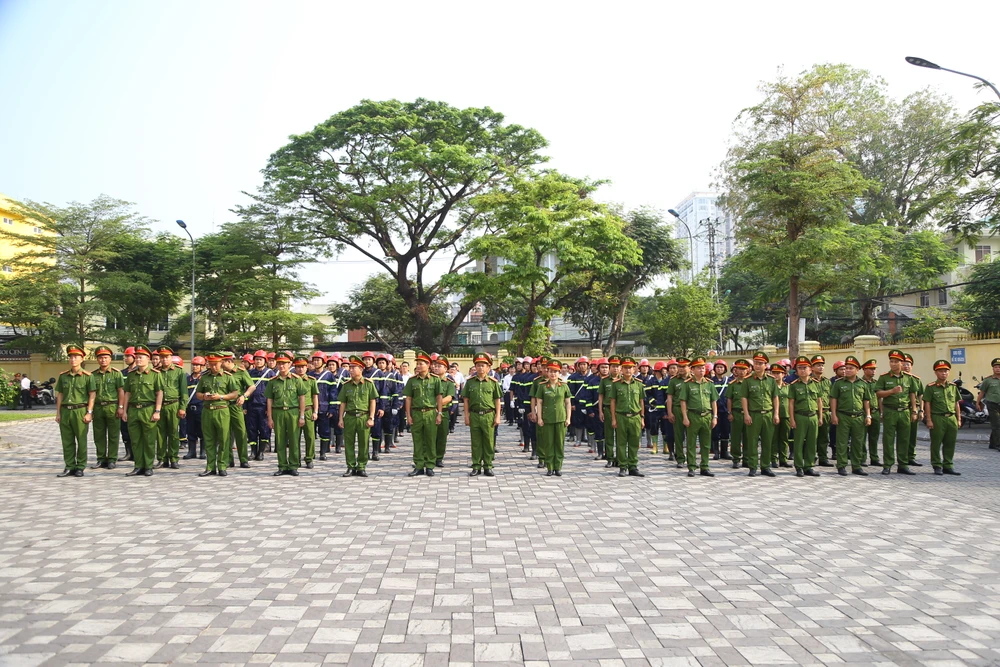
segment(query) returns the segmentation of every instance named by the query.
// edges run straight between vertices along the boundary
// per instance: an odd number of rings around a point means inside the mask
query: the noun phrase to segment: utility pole
[[[699,222],[706,227],[708,244],[709,258],[710,279],[713,296],[717,305],[720,303],[720,298],[718,286],[718,255],[716,245],[717,231],[721,222],[721,218],[717,217],[715,219],[707,218]],[[722,331],[720,327],[719,336],[719,354],[722,355],[724,344]]]

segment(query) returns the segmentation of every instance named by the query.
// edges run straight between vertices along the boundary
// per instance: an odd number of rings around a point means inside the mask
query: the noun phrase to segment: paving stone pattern
[[[957,462],[962,478],[933,477],[928,466],[915,479],[898,476],[795,478],[782,468],[777,479],[753,478],[713,462],[718,478],[688,478],[662,457],[642,451],[643,478],[620,479],[580,448],[568,447],[563,478],[545,477],[516,446],[515,430],[502,425],[496,478],[468,478],[469,438],[463,426],[452,436],[445,471],[433,478],[409,478],[410,440],[369,468],[370,478],[341,478],[343,459],[321,462],[297,478],[273,476],[275,457],[224,478],[197,478],[198,464],[183,461],[180,471],[157,471],[152,478],[125,478],[129,466],[64,480],[55,423],[46,421],[4,425],[0,439],[19,446],[0,450],[0,664],[344,664],[354,667],[517,664],[585,666],[769,664],[1000,665],[1000,455],[981,444],[960,445]],[[927,462],[926,442],[917,454]]]

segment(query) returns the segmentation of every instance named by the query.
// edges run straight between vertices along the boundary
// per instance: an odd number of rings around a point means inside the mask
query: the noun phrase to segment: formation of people
[[[931,464],[936,475],[956,475],[954,453],[961,417],[957,387],[947,381],[951,366],[947,359],[934,362],[935,380],[926,384],[912,372],[913,357],[897,349],[888,354],[889,371],[878,376],[874,358],[862,363],[852,355],[833,365],[834,377],[824,377],[826,361],[821,354],[773,364],[763,351],[729,365],[700,356],[655,362],[614,355],[594,360],[580,357],[569,375],[558,361],[544,357],[518,359],[495,370],[491,354],[477,353],[467,379],[442,355],[416,352],[413,372],[391,355],[368,352],[347,358],[317,351],[308,356],[260,350],[239,358],[231,352],[214,352],[194,358],[190,375],[170,348],[139,345],[125,349],[125,368],[112,368],[110,347],[95,348],[96,370],[84,370],[84,347],[70,344],[66,349],[70,367],[56,379],[56,414],[64,453],[63,477],[83,476],[88,462],[88,434],[92,426],[97,468],[114,469],[122,461],[134,462],[128,476],[151,476],[156,468],[179,469],[179,460],[205,460],[201,477],[226,476],[232,467],[248,468],[273,450],[277,461],[275,476],[295,476],[332,454],[345,456],[346,476],[368,477],[368,463],[394,451],[404,429],[413,437],[413,476],[432,476],[442,467],[459,409],[471,434],[471,476],[493,476],[498,426],[504,421],[519,429],[521,450],[549,476],[562,476],[567,440],[577,448],[587,442],[591,453],[621,477],[640,476],[639,452],[644,435],[647,448],[695,476],[714,477],[709,460],[724,460],[754,476],[776,477],[775,468],[794,468],[796,476],[820,476],[816,468],[836,466],[839,475],[867,475],[866,465],[881,467],[883,474],[915,475],[917,422],[922,419],[930,430]],[[1000,395],[1000,358],[993,360],[995,385],[986,382],[978,400],[993,404]]]

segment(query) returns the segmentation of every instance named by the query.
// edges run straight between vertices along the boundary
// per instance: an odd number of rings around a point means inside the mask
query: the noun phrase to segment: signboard
[[[30,361],[31,352],[27,350],[8,349],[0,348],[0,362],[7,361]]]
[[[951,360],[950,360],[953,365],[958,364],[966,364],[966,351],[964,347],[961,348],[952,348],[951,351]]]

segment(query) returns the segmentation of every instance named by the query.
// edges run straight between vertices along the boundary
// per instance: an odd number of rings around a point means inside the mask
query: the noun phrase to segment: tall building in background
[[[688,226],[693,237],[693,270],[692,275],[697,276],[699,272],[710,264],[712,257],[712,247],[714,246],[717,272],[735,251],[734,224],[732,216],[718,205],[718,194],[711,192],[693,192],[680,202],[674,209]],[[675,228],[675,238],[683,240],[686,247],[688,240],[688,234],[683,225],[677,224]]]

